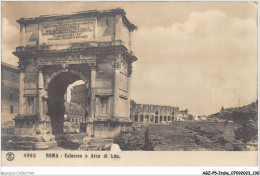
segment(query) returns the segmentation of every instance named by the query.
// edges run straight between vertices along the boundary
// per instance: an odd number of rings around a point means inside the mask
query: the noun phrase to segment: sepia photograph
[[[240,152],[244,156],[254,156],[250,162],[257,166],[258,136],[258,7],[257,1],[205,2],[192,1],[166,2],[122,2],[89,2],[85,1],[73,2],[51,2],[1,1],[1,22],[2,26],[1,49],[1,146],[3,165],[51,165],[49,161],[62,163],[67,158],[75,158],[75,166],[78,158],[108,158],[126,166],[128,162],[119,161],[135,156],[168,156],[183,154],[196,158],[197,153],[225,152],[234,155],[233,159],[240,157]],[[171,161],[177,159],[173,157],[166,160],[162,164],[174,165]],[[144,164],[151,165],[161,165],[157,163],[149,163],[149,157]],[[238,160],[233,162],[226,160],[227,165],[237,164]],[[136,164],[132,159],[128,159],[131,165]]]

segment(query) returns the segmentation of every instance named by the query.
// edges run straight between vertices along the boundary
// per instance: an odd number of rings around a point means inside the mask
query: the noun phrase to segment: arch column
[[[119,116],[118,112],[119,104],[119,90],[120,78],[120,74],[121,62],[117,61],[116,62],[115,61],[113,65],[114,71],[114,97],[113,112],[113,116],[115,117]]]
[[[90,92],[90,119],[92,119],[92,121],[95,117],[95,104],[96,88],[95,90],[96,86],[96,64],[94,63],[93,63],[89,64],[89,65],[91,69],[91,77]]]
[[[130,107],[131,109],[130,105],[131,107],[130,103],[131,89],[131,82],[132,68],[131,63],[128,68],[127,87],[128,92],[127,96],[128,94],[127,101],[127,119],[128,117],[130,121]]]
[[[23,115],[24,113],[24,80],[25,72],[24,74],[25,70],[24,65],[21,64],[23,63],[19,63],[19,67],[18,67],[20,72],[19,77],[19,112],[18,110],[19,115]]]
[[[39,70],[38,77],[38,107],[39,117],[40,119],[38,120],[42,121],[42,118],[44,114],[43,109],[43,99],[42,99],[44,88],[43,70],[43,66],[38,66],[38,72]]]

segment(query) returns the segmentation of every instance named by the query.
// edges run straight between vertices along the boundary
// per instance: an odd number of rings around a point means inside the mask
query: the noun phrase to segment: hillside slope
[[[234,121],[235,125],[235,139],[244,143],[246,143],[250,141],[257,141],[258,125],[258,99],[257,101],[245,106],[232,108],[223,109],[219,112],[208,116],[208,118],[217,118],[221,120],[230,120]]]

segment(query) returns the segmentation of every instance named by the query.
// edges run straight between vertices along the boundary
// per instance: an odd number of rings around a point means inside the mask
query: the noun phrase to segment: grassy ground
[[[170,149],[170,150],[179,151],[205,150],[217,151],[221,151],[226,150],[225,145],[226,141],[223,139],[221,135],[222,135],[220,131],[216,131],[215,133],[211,132],[207,132],[199,130],[195,124],[189,123],[187,123],[189,124],[177,122],[169,125],[150,125],[149,128],[149,137],[152,136],[158,136],[164,139],[164,142],[166,142]],[[161,148],[156,149],[155,147],[155,150],[161,150]]]

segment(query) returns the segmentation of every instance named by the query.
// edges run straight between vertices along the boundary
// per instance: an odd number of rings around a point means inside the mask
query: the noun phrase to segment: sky
[[[225,108],[245,105],[257,100],[257,4],[254,2],[2,2],[2,61],[16,65],[18,60],[12,53],[19,44],[19,26],[16,20],[22,18],[36,17],[40,15],[69,13],[71,12],[89,10],[95,9],[100,10],[110,9],[120,7],[126,11],[127,18],[133,23],[138,26],[138,30],[134,31],[132,38],[132,48],[139,60],[133,64],[132,85],[132,90],[131,99],[138,103],[177,106],[181,109],[189,109],[190,112],[196,115],[208,115],[219,111],[222,106]]]

